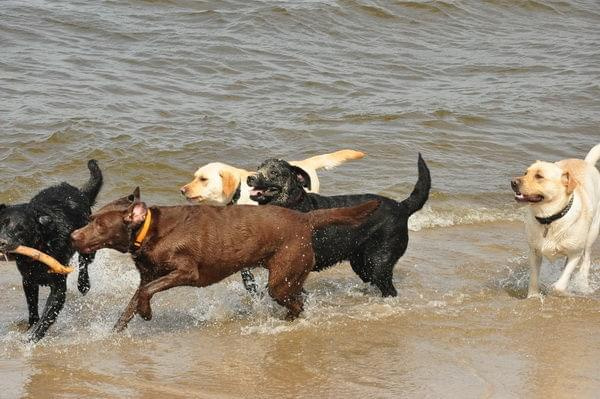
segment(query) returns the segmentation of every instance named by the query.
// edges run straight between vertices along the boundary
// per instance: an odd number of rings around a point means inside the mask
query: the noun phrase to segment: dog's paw
[[[567,292],[566,287],[564,287],[555,283],[551,285],[550,288],[549,292],[554,296],[567,296]]]
[[[144,320],[148,321],[152,319],[152,311],[150,306],[148,302],[144,303],[142,303],[138,304],[137,311],[137,312]]]

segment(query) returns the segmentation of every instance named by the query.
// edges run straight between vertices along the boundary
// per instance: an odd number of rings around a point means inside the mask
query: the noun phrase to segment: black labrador
[[[0,204],[0,252],[6,253],[20,245],[31,247],[50,255],[63,264],[67,264],[75,252],[70,240],[71,232],[86,225],[91,214],[91,209],[104,181],[96,160],[89,160],[90,180],[80,189],[64,182],[41,191],[27,203],[12,205]],[[14,255],[18,269],[22,276],[22,282],[29,313],[30,340],[37,341],[43,337],[48,329],[55,321],[64,304],[66,295],[66,275],[49,273],[47,266],[30,258],[20,255]],[[87,266],[94,260],[94,254],[79,255],[78,290],[85,295],[90,288]],[[50,286],[50,292],[41,319],[38,312],[39,285]]]
[[[408,243],[408,218],[423,207],[428,198],[431,185],[430,171],[419,153],[418,162],[418,180],[410,196],[401,202],[382,196],[371,194],[327,196],[306,192],[303,187],[310,187],[310,178],[304,170],[279,159],[269,159],[261,164],[255,176],[248,177],[247,184],[252,187],[251,198],[261,205],[276,205],[304,212],[321,209],[353,206],[374,199],[382,201],[380,206],[360,227],[334,226],[316,230],[313,234],[313,244],[316,260],[314,271],[318,271],[348,259],[353,270],[364,282],[368,282],[378,287],[384,297],[398,295],[392,281],[393,267],[406,250]]]

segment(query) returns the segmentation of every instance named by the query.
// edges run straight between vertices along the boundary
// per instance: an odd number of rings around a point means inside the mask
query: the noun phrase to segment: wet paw
[[[147,321],[152,319],[152,312],[150,307],[149,304],[139,304],[137,309],[137,313],[145,320]]]

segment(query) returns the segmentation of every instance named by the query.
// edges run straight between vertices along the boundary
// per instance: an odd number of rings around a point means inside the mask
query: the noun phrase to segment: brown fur
[[[213,284],[242,269],[262,265],[269,270],[269,295],[288,310],[288,319],[295,319],[302,312],[303,302],[300,295],[304,281],[314,265],[314,256],[311,240],[313,229],[333,224],[350,224],[357,225],[379,206],[379,201],[370,201],[351,208],[339,208],[317,211],[306,214],[275,206],[254,207],[248,206],[213,207],[204,205],[151,207],[152,222],[149,232],[139,249],[132,246],[132,242],[144,221],[148,210],[145,203],[139,201],[139,189],[132,195],[113,202],[92,215],[88,225],[72,233],[72,244],[84,253],[107,247],[123,252],[130,252],[141,277],[140,285],[115,327],[118,331],[123,330],[136,312],[148,321],[152,316],[150,301],[155,293],[177,286],[192,286],[203,287]]]

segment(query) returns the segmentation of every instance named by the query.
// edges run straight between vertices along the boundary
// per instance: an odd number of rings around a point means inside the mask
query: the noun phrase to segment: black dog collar
[[[543,217],[535,217],[538,222],[543,225],[549,225],[553,222],[563,217],[567,214],[570,209],[572,205],[574,200],[574,196],[572,196],[567,206],[557,214],[547,217],[541,218]]]
[[[232,199],[228,205],[236,204],[240,198],[241,194],[241,183],[240,183],[237,188],[232,198]]]

